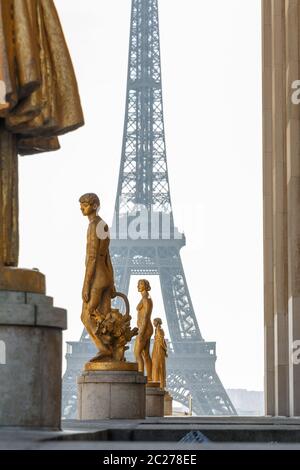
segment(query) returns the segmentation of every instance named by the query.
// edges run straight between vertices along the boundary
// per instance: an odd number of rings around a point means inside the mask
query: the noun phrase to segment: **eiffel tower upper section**
[[[185,244],[185,238],[174,225],[167,164],[162,92],[158,0],[132,0],[126,103],[120,170],[112,230],[111,253],[116,285],[121,291],[127,293],[131,275],[159,275],[166,315],[172,341],[177,342],[186,339],[197,341],[203,341],[191,300],[179,252]],[[132,226],[139,227],[133,235]]]
[[[125,215],[136,213],[142,208],[155,213],[169,215],[172,233],[174,226],[168,175],[163,110],[161,72],[158,0],[132,0],[132,6],[127,89],[125,119],[120,170],[115,208],[115,224]]]

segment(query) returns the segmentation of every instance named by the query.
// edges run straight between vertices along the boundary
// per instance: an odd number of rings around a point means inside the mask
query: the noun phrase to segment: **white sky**
[[[188,284],[202,334],[206,340],[217,342],[217,370],[225,387],[263,390],[263,285],[262,262],[262,179],[261,134],[261,57],[260,0],[159,0],[164,103],[169,171],[175,222],[186,233],[187,245],[181,252]],[[78,340],[81,333],[81,288],[84,271],[84,258],[87,221],[81,217],[77,200],[85,192],[98,192],[102,202],[102,215],[110,224],[112,216],[118,177],[124,116],[131,0],[55,0],[77,75],[86,122],[84,128],[61,138],[62,151],[55,153],[21,159],[20,171],[21,267],[38,267],[47,277],[47,293],[55,298],[55,305],[67,308],[69,328],[64,335],[64,340]],[[158,282],[154,282],[153,296],[156,315],[163,314]],[[133,312],[138,299],[134,280],[130,289],[130,299]]]

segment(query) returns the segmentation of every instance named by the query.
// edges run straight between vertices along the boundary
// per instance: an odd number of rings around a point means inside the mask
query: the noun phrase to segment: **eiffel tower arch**
[[[206,342],[201,334],[190,295],[179,251],[185,244],[185,238],[174,225],[168,174],[163,109],[158,6],[158,0],[132,0],[126,105],[122,151],[110,249],[117,290],[128,294],[130,279],[132,275],[144,276],[159,275],[165,312],[170,336],[167,369],[167,386],[174,399],[187,406],[190,394],[193,399],[193,408],[197,415],[235,415],[236,412],[215,370],[216,354],[216,345],[212,342]],[[76,408],[76,378],[80,373],[83,365],[94,353],[94,347],[84,331],[79,342],[68,342],[67,358],[67,368],[63,381],[63,412],[65,417],[74,417]],[[129,358],[132,354],[130,349]]]

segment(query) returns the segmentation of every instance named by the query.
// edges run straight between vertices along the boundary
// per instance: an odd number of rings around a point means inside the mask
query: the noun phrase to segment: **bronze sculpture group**
[[[97,194],[89,193],[82,196],[79,201],[82,214],[88,217],[89,223],[87,234],[85,273],[82,292],[82,298],[83,302],[81,319],[87,331],[98,350],[97,355],[90,360],[86,367],[88,368],[92,362],[95,367],[105,364],[106,368],[115,367],[117,362],[122,364],[126,363],[125,352],[131,339],[136,336],[134,348],[134,352],[139,372],[146,372],[148,383],[158,383],[161,389],[166,389],[166,368],[167,346],[161,326],[163,321],[157,317],[152,323],[151,318],[153,307],[153,303],[149,293],[151,289],[149,281],[145,279],[138,280],[138,290],[141,295],[141,299],[137,307],[137,327],[132,329],[130,325],[131,319],[129,308],[129,302],[125,294],[116,292],[114,281],[114,274],[109,251],[110,239],[108,225],[99,217],[100,202]],[[112,300],[117,297],[123,298],[126,306],[126,313],[122,314],[118,309],[112,307]],[[155,328],[155,335],[152,356],[150,354],[151,339],[154,331],[153,324]]]

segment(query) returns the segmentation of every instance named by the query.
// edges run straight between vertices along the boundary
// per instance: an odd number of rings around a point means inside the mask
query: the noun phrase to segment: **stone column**
[[[288,232],[288,290],[289,350],[289,394],[290,416],[300,416],[300,366],[299,362],[300,354],[296,357],[293,356],[295,349],[300,347],[299,341],[300,339],[300,104],[293,103],[292,99],[293,89],[293,83],[300,79],[299,44],[300,37],[299,33],[300,23],[300,2],[297,0],[286,0],[286,97],[287,131],[287,178]]]
[[[59,429],[61,416],[62,330],[66,328],[66,311],[62,309],[53,307],[53,299],[41,293],[0,290],[0,343],[1,347],[0,368],[0,426],[14,426],[30,428],[38,428]]]
[[[300,337],[300,183],[300,104],[292,104],[293,82],[300,79],[299,50],[300,5],[298,0],[262,0],[263,25],[263,149],[264,193],[264,279],[265,301],[265,354],[266,364],[265,373],[266,413],[270,415],[300,416],[300,375],[298,363],[292,357]]]
[[[273,256],[274,298],[274,331],[275,341],[274,345],[275,359],[275,415],[285,416],[289,415],[288,402],[289,393],[288,388],[288,308],[287,275],[287,202],[286,169],[286,112],[285,95],[286,91],[285,72],[285,0],[271,0],[272,29],[272,107],[273,143],[272,148],[273,152]]]
[[[264,322],[265,352],[265,409],[267,415],[275,415],[275,387],[274,354],[274,291],[273,268],[273,186],[272,163],[272,143],[273,138],[272,113],[272,31],[271,4],[270,0],[262,0],[262,35],[263,47],[262,51],[263,55],[263,196],[264,218]]]

